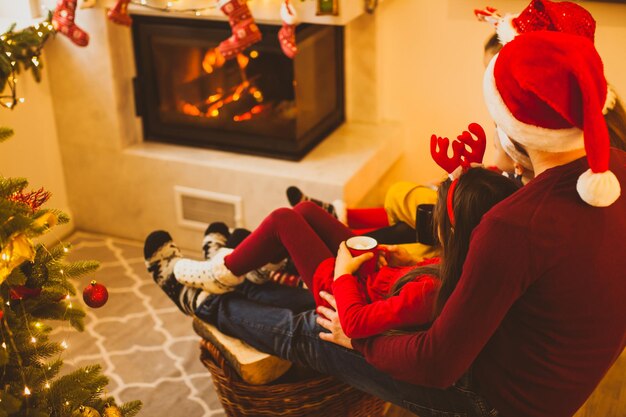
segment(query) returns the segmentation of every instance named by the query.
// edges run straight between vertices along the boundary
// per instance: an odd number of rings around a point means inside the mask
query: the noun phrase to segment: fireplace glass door
[[[137,73],[134,85],[138,113],[142,118],[145,140],[219,149],[295,160],[301,158],[344,120],[343,51],[343,31],[341,27],[302,24],[298,27],[297,38],[298,53],[293,61],[283,54],[278,42],[277,34],[280,26],[259,25],[263,37],[262,41],[251,46],[232,60],[224,61],[215,51],[216,46],[231,35],[229,23],[194,19],[160,18],[134,15],[133,20],[133,34]]]

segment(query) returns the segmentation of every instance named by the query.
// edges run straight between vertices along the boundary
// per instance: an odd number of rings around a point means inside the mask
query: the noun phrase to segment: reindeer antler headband
[[[447,196],[447,210],[452,226],[455,226],[455,218],[453,210],[453,198],[455,189],[461,174],[472,166],[481,164],[486,148],[486,135],[484,130],[478,123],[471,123],[468,127],[469,132],[464,130],[452,143],[453,157],[448,156],[448,149],[451,141],[446,137],[437,137],[434,133],[431,137],[430,145],[431,155],[434,161],[446,171],[452,181]],[[472,134],[477,138],[473,139]]]

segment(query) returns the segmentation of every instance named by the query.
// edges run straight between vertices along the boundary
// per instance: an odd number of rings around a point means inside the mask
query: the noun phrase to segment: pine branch
[[[64,277],[75,279],[94,272],[99,269],[100,263],[96,261],[75,261],[75,262],[64,264],[62,265],[63,273]]]
[[[56,354],[62,352],[63,350],[59,343],[53,342],[41,342],[36,344],[36,348],[27,358],[30,362],[35,363],[41,364],[45,360]]]
[[[41,76],[42,63],[40,60],[40,56],[45,43],[55,31],[51,23],[51,14],[49,14],[47,20],[19,31],[15,32],[15,24],[11,28],[0,36],[0,92],[8,85],[10,90],[9,102],[0,103],[5,107],[12,109],[20,102],[17,96],[15,78],[22,70],[31,72],[36,81],[40,82]]]
[[[27,276],[23,273],[22,269],[18,267],[18,268],[13,269],[13,270],[9,275],[6,280],[6,283],[10,286],[21,286],[26,284],[27,280]]]
[[[131,401],[123,404],[119,407],[121,412],[122,412],[123,417],[132,417],[138,414],[142,407],[142,405],[141,401],[135,400],[137,401]]]
[[[92,365],[77,370],[59,378],[51,384],[50,395],[51,405],[53,409],[62,409],[66,408],[71,410],[75,409],[81,405],[89,405],[95,403],[108,382],[107,378],[101,373],[101,367],[98,365]]]
[[[4,220],[0,216],[0,244],[4,245],[5,244],[18,234],[27,232],[29,228],[32,223],[32,219],[14,211],[14,215]]]
[[[5,198],[9,197],[12,194],[21,191],[28,186],[28,181],[24,178],[8,178],[0,177],[0,197]]]
[[[79,331],[84,331],[84,321],[85,313],[80,308],[75,306],[69,309],[65,302],[58,302],[39,306],[37,308],[33,308],[31,312],[32,316],[42,320],[63,320],[68,321],[70,325]]]
[[[12,395],[5,391],[0,391],[0,410],[3,410],[7,415],[14,414],[18,412],[21,406],[22,401],[18,398]]]

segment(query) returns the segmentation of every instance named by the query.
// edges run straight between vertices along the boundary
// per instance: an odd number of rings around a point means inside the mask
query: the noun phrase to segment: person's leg
[[[213,258],[215,255],[221,248],[225,247],[227,242],[230,237],[230,232],[228,226],[222,222],[214,222],[208,225],[205,231],[202,243],[202,248],[205,261],[206,260]]]
[[[148,271],[152,276],[155,282],[185,315],[192,315],[196,308],[210,296],[210,294],[200,289],[188,287],[183,285],[177,281],[173,273],[174,265],[182,258],[182,254],[178,248],[174,243],[168,232],[160,230],[152,232],[146,239],[144,246],[144,257]]]
[[[335,218],[330,215],[313,202],[308,201],[297,204],[292,210],[301,215],[304,219],[311,227],[325,244],[334,256],[337,252],[340,243],[355,235],[351,230]]]
[[[334,256],[325,243],[318,235],[316,230],[296,211],[286,208],[279,208],[268,215],[255,231],[250,234],[224,261],[226,267],[235,275],[241,275],[258,268],[270,262],[274,263],[282,259],[288,254],[292,259],[303,280],[309,288],[313,288],[313,276],[320,263],[325,260]]]
[[[377,371],[367,363],[359,353],[321,340],[318,335],[323,329],[316,323],[314,310],[309,310],[296,314],[289,310],[259,303],[249,300],[236,293],[230,293],[218,296],[201,305],[196,311],[196,316],[207,323],[214,325],[222,332],[242,340],[259,350],[288,360],[294,363],[323,373],[337,376],[363,390],[401,405],[401,397],[393,390],[394,383],[391,378]]]
[[[288,309],[296,314],[305,311],[315,309],[316,305],[315,301],[310,291],[305,289],[269,282],[262,284],[256,284],[246,281],[234,290],[234,291],[249,300],[268,305]]]
[[[174,273],[176,280],[184,285],[203,289],[212,294],[221,294],[232,291],[243,282],[247,273],[271,263],[275,264],[281,261],[289,254],[307,287],[328,290],[332,281],[313,286],[313,276],[319,264],[333,255],[304,218],[292,209],[280,208],[269,214],[257,229],[241,242],[235,250],[224,247],[220,248],[211,259],[204,261],[197,261],[189,259],[181,259],[174,265]]]
[[[281,357],[295,363],[336,377],[360,390],[418,413],[421,417],[486,416],[491,415],[482,411],[484,405],[475,398],[454,387],[444,390],[417,386],[397,381],[368,364],[358,352],[319,339],[319,333],[325,330],[316,323],[316,313],[311,310],[296,314],[290,310],[257,303],[246,299],[235,292],[215,297],[202,304],[196,311],[196,315],[202,320],[214,325],[222,332],[242,340],[261,351]]]

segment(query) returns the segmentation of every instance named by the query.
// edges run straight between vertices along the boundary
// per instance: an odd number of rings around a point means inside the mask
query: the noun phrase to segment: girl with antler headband
[[[220,248],[210,260],[199,262],[175,257],[166,261],[174,265],[169,268],[152,268],[157,282],[175,281],[186,286],[195,287],[214,294],[236,291],[258,297],[257,301],[268,300],[258,291],[248,291],[252,284],[242,279],[245,274],[270,262],[275,263],[289,254],[300,272],[303,280],[311,290],[318,306],[325,306],[326,302],[318,295],[320,291],[334,292],[337,300],[339,315],[347,336],[355,338],[368,337],[391,330],[427,325],[441,308],[457,282],[468,249],[470,234],[486,211],[518,189],[514,182],[494,172],[474,167],[481,163],[485,148],[485,133],[479,125],[473,124],[452,143],[453,157],[447,157],[449,142],[447,138],[431,137],[431,155],[447,171],[453,179],[445,181],[439,189],[439,202],[435,208],[438,234],[442,240],[444,254],[440,264],[438,257],[415,265],[406,265],[396,251],[392,252],[378,272],[362,278],[355,277],[358,268],[374,255],[368,254],[353,258],[342,241],[352,236],[352,232],[315,204],[308,202],[301,203],[292,209],[281,208],[271,213],[254,232],[235,249]],[[164,248],[171,249],[173,244],[169,235],[163,232],[156,232],[146,240],[146,246],[154,249],[145,256],[152,263],[164,262]],[[174,270],[170,276],[159,276],[170,270]],[[473,139],[470,132],[478,138]]]

